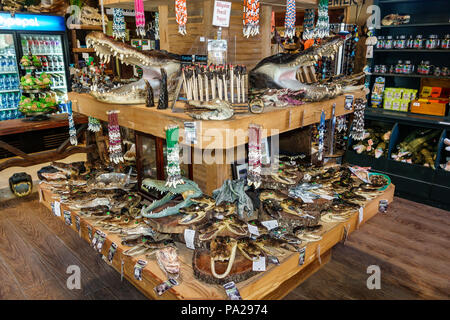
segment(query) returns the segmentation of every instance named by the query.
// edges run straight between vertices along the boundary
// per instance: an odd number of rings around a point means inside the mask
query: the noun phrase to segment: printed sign
[[[231,2],[221,1],[215,1],[213,15],[213,20],[212,24],[215,26],[222,27],[229,27],[229,23],[231,10]]]
[[[9,12],[6,13],[0,13],[0,30],[16,30],[39,31],[66,31],[64,16],[60,16],[38,15],[16,13],[13,18]]]

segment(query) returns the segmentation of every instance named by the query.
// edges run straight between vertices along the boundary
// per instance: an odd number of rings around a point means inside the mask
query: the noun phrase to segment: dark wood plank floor
[[[450,299],[450,219],[449,212],[415,203],[404,199],[396,198],[386,214],[379,214],[350,236],[345,246],[340,244],[333,249],[332,260],[320,270],[288,295],[285,299]],[[36,194],[28,199],[13,200],[0,203],[0,299],[146,299],[141,293],[125,280],[121,283],[119,274],[105,263],[76,233],[66,227],[62,221],[53,217],[49,211],[39,203]],[[67,277],[66,270],[69,265],[78,265],[81,270],[81,290],[69,290],[66,285]],[[366,285],[368,275],[366,268],[371,265],[379,265],[381,272],[381,290],[369,290]]]

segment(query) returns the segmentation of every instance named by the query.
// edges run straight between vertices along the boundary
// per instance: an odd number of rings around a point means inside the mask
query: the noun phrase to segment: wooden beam
[[[19,156],[24,159],[29,159],[29,155],[17,148],[5,142],[0,140],[0,148],[2,148],[16,155],[17,156]]]
[[[159,18],[159,23],[160,45],[160,50],[165,50],[170,51],[170,44],[168,38],[169,29],[168,26],[168,5],[160,5],[162,6],[158,6]]]

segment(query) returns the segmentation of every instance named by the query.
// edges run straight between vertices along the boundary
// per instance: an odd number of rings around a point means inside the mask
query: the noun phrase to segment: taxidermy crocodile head
[[[166,182],[163,180],[147,179],[142,180],[142,188],[149,192],[156,191],[163,195],[162,199],[153,201],[152,204],[142,209],[141,214],[147,218],[158,218],[176,214],[179,213],[179,209],[189,206],[193,204],[192,198],[196,198],[201,196],[202,192],[196,183],[183,177],[184,184],[179,184],[174,187],[165,186]],[[184,200],[173,206],[169,206],[156,213],[153,213],[154,210],[164,205],[170,201],[175,199],[177,196],[181,196]]]
[[[317,61],[323,57],[329,57],[333,59],[337,51],[344,42],[344,37],[337,36],[319,46],[314,46],[295,54],[281,53],[271,56],[265,58],[258,63],[255,68],[250,71],[249,76],[250,87],[253,89],[267,89],[265,88],[281,89],[285,88],[293,90],[298,90],[307,89],[309,86],[303,84],[296,79],[296,73],[300,67],[313,66]]]
[[[100,60],[106,63],[110,61],[111,57],[116,57],[123,63],[140,67],[144,73],[140,80],[106,92],[91,91],[91,93],[97,100],[109,103],[126,104],[145,104],[148,92],[148,84],[151,88],[155,97],[159,95],[160,83],[162,78],[161,69],[163,69],[167,75],[167,88],[169,92],[174,92],[181,65],[179,57],[174,54],[156,50],[145,52],[140,51],[130,45],[120,41],[116,41],[101,32],[91,32],[86,37],[86,41],[87,47],[93,47]]]

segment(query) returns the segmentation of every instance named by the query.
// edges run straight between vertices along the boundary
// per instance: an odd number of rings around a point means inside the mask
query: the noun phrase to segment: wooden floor
[[[350,236],[345,246],[340,244],[333,249],[332,260],[319,271],[289,294],[285,299],[450,299],[450,219],[449,212],[415,203],[407,200],[396,198],[386,214],[379,214]],[[120,275],[103,261],[86,242],[81,240],[76,233],[66,227],[62,221],[53,217],[47,209],[40,205],[36,194],[29,199],[13,200],[0,203],[0,299],[146,299],[141,293],[125,280],[121,282]],[[68,265],[78,265],[81,270],[81,290],[70,290],[65,286],[68,276],[66,272]],[[366,285],[366,281],[369,276],[366,271],[369,265],[378,265],[381,270],[381,290],[369,290]]]

